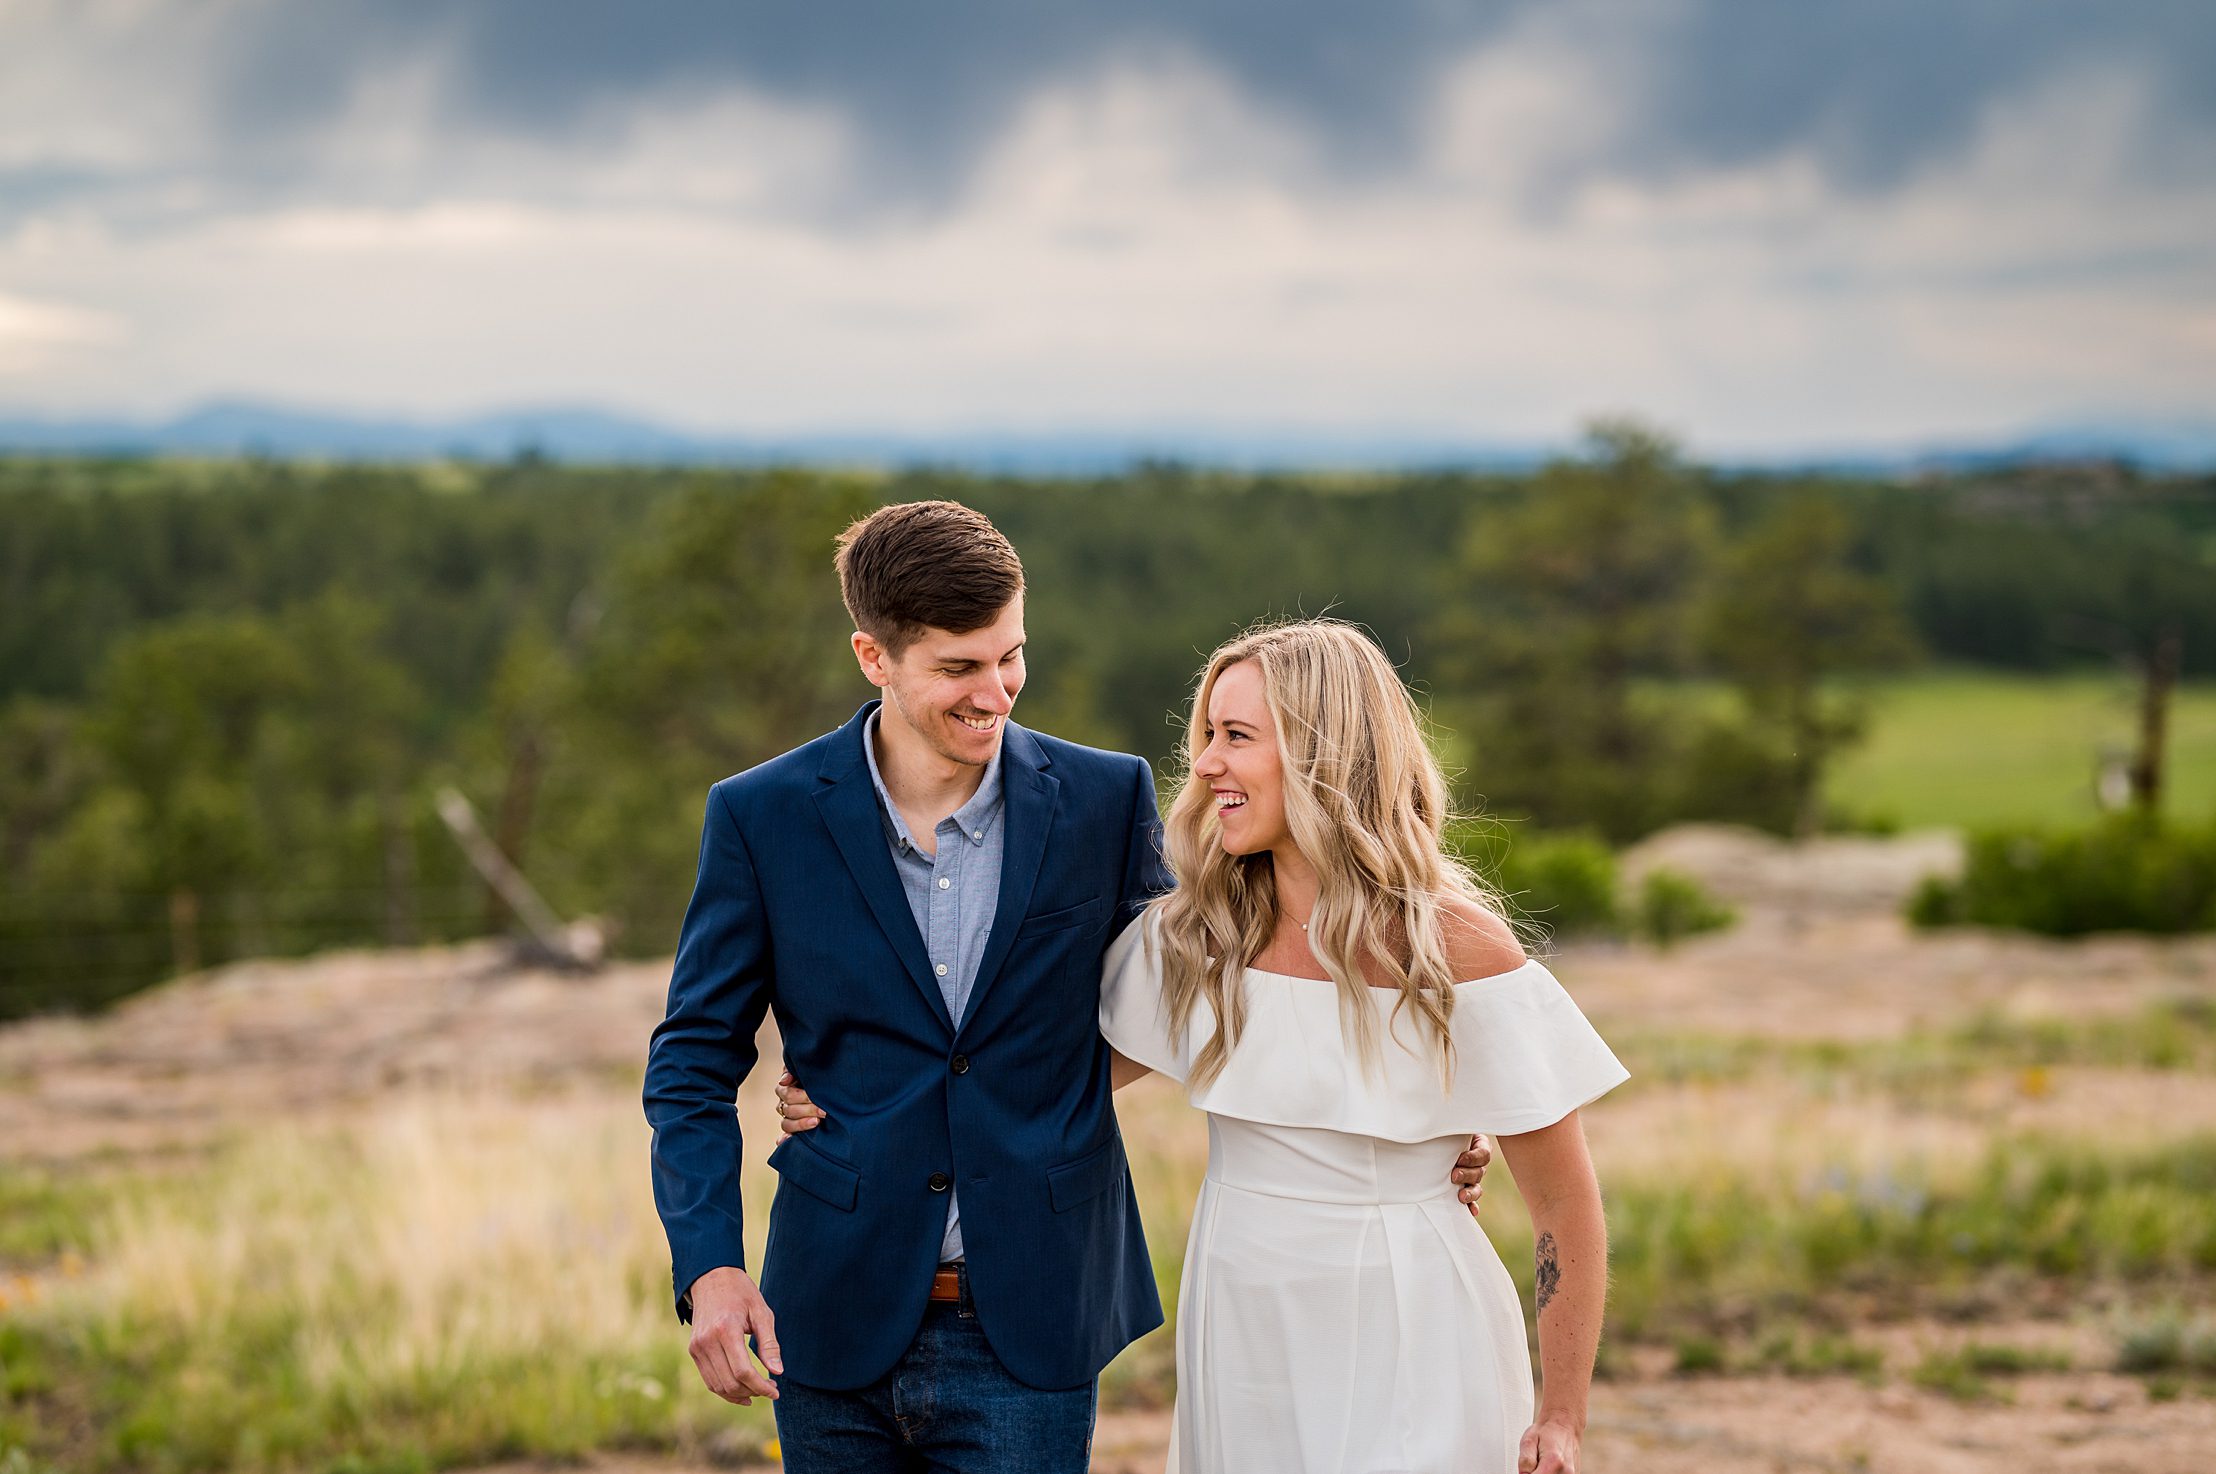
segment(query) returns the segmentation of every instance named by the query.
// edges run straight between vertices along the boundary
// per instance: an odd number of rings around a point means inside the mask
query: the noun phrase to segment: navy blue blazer
[[[787,1064],[829,1117],[812,1131],[782,1141],[768,1159],[779,1175],[760,1286],[774,1313],[786,1372],[807,1386],[853,1390],[887,1373],[920,1329],[953,1184],[959,1189],[965,1250],[977,1316],[994,1351],[1020,1381],[1046,1389],[1079,1386],[1163,1318],[1112,1103],[1108,1050],[1097,1029],[1104,948],[1151,896],[1168,888],[1152,775],[1143,759],[1074,745],[1009,724],[1004,731],[1005,843],[997,910],[961,1027],[954,1027],[890,855],[862,744],[871,702],[839,730],[713,786],[707,801],[696,886],[684,921],[663,1021],[652,1034],[644,1090],[656,1201],[671,1247],[679,1316],[690,1320],[689,1285],[712,1267],[744,1265],[736,1088],[755,1064],[763,1012],[774,1010]]]

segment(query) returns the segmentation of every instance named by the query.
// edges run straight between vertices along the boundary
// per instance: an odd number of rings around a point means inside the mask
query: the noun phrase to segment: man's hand
[[[688,1350],[708,1388],[724,1399],[748,1407],[757,1396],[775,1400],[779,1395],[773,1379],[757,1368],[746,1343],[750,1334],[769,1374],[782,1375],[781,1356],[774,1331],[774,1316],[752,1279],[737,1267],[723,1266],[704,1273],[691,1286],[692,1334]]]
[[[814,1128],[820,1120],[825,1118],[825,1113],[815,1105],[788,1069],[781,1074],[775,1092],[778,1098],[777,1112],[780,1118],[780,1130],[786,1135],[795,1135]]]
[[[1478,1215],[1483,1191],[1482,1181],[1493,1154],[1490,1142],[1483,1134],[1472,1135],[1470,1147],[1461,1154],[1454,1169],[1450,1173],[1450,1178],[1460,1189],[1458,1196],[1468,1207],[1473,1218]]]

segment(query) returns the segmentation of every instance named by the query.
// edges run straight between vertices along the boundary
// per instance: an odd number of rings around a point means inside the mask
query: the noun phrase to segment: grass
[[[81,1252],[90,1237],[92,1216],[105,1194],[95,1178],[82,1171],[71,1173],[40,1164],[0,1164],[0,1310],[5,1310],[13,1296],[23,1293],[19,1286],[11,1289],[10,1269],[55,1260],[67,1252]]]
[[[1994,1381],[2039,1373],[2068,1372],[2074,1363],[2066,1352],[1973,1340],[1951,1349],[1928,1351],[1909,1375],[1915,1385],[1965,1403],[2013,1401],[2013,1396]]]
[[[270,1127],[177,1170],[84,1183],[20,1172],[0,1182],[8,1201],[47,1204],[35,1243],[54,1256],[24,1269],[37,1287],[0,1312],[0,1459],[100,1473],[195,1474],[215,1470],[409,1474],[509,1460],[566,1461],[611,1448],[728,1465],[757,1456],[773,1431],[768,1408],[730,1408],[701,1387],[668,1304],[666,1252],[642,1168],[646,1134],[631,1097],[596,1094],[525,1101],[461,1096],[395,1098],[326,1128]],[[1605,1178],[1613,1247],[1608,1344],[1671,1347],[1685,1373],[1878,1377],[1883,1356],[1843,1330],[1869,1317],[1956,1313],[1979,1304],[2016,1315],[2029,1285],[2065,1286],[2060,1298],[2195,1302],[2216,1282],[2216,1135],[2119,1150],[2112,1141],[2025,1137],[1930,1157],[1851,1130],[1852,1113],[1766,1155],[1683,1133],[1614,1161]],[[1136,1089],[1122,1114],[1159,1275],[1172,1314],[1188,1211],[1203,1167],[1205,1131],[1169,1088]],[[2148,1322],[2122,1330],[2117,1361],[2149,1376],[2203,1376],[2212,1356],[2202,1327]],[[1173,1391],[1171,1340],[1163,1331],[1128,1349],[1103,1380],[1107,1404],[1160,1405]],[[2021,1352],[1974,1346],[1919,1368],[1916,1377],[1953,1395],[1991,1395],[1994,1382],[2038,1367]],[[1505,1170],[1489,1184],[1483,1224],[1527,1298],[1531,1279],[1530,1221]],[[770,1174],[754,1172],[750,1219],[759,1234]]]
[[[304,1469],[399,1474],[518,1458],[572,1459],[599,1447],[738,1459],[770,1437],[768,1408],[730,1408],[701,1388],[668,1302],[666,1254],[643,1175],[644,1129],[629,1102],[497,1102],[454,1099],[387,1106],[342,1129],[272,1131],[233,1145],[192,1176],[121,1185],[89,1223],[89,1267],[8,1313],[2,1434],[76,1470],[196,1471]]]
[[[1647,1089],[1741,1081],[1767,1074],[1798,1076],[1813,1090],[1831,1092],[1847,1081],[1918,1099],[1937,1098],[1983,1071],[2017,1071],[2030,1094],[2038,1092],[2041,1072],[2064,1066],[2088,1066],[2164,1073],[2216,1069],[2216,1000],[2185,995],[2153,1002],[2126,1013],[2090,1018],[2014,1014],[1988,1007],[1947,1029],[1915,1028],[1895,1038],[1869,1041],[1801,1040],[1679,1032],[1613,1034],[1616,1052],[1637,1064],[1632,1088]]]
[[[2153,1291],[2216,1280],[2216,1134],[2118,1152],[2105,1143],[2038,1136],[1993,1142],[1984,1153],[1961,1163],[1805,1164],[1794,1170],[1734,1170],[1728,1163],[1676,1164],[1668,1172],[1615,1173],[1605,1182],[1611,1239],[1610,1334],[1638,1340],[1679,1340],[1878,1303],[1891,1316],[1963,1313],[2034,1280]],[[1531,1276],[1531,1228],[1510,1183],[1487,1191],[1486,1230],[1528,1299]]]
[[[2077,824],[2096,816],[2091,783],[2103,749],[2129,750],[2136,727],[2136,689],[2120,675],[2023,676],[1941,669],[1892,678],[1871,685],[1872,717],[1866,741],[1839,759],[1827,780],[1827,799],[1847,813],[1884,817],[1908,826],[2031,823]],[[2216,806],[2216,681],[2181,685],[2174,699],[2170,737],[2168,807],[2176,815],[2204,815]]]

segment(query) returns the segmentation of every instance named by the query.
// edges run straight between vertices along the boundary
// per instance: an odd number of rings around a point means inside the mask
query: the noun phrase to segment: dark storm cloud
[[[1527,20],[1565,32],[1571,51],[1590,50],[1608,83],[1590,105],[1608,123],[1591,157],[1557,162],[1563,171],[1663,178],[1800,151],[1817,160],[1836,189],[1880,191],[1961,149],[1995,103],[2101,64],[2138,78],[2154,121],[2124,166],[2145,177],[2205,180],[2216,167],[2216,0],[1658,0],[1614,6],[1553,1],[1123,0],[1119,3],[721,0],[436,0],[284,0],[177,12],[217,27],[208,93],[216,112],[213,162],[196,171],[216,192],[434,194],[447,184],[435,166],[379,180],[334,178],[319,145],[325,130],[382,77],[428,66],[439,137],[491,134],[584,149],[641,108],[742,89],[844,119],[857,145],[854,177],[822,182],[820,197],[930,204],[947,201],[1029,98],[1112,67],[1176,61],[1205,66],[1307,143],[1317,168],[1341,178],[1385,179],[1416,155],[1441,74]]]
[[[1701,168],[1755,161],[1790,147],[1810,150],[1834,182],[1850,188],[1883,188],[1964,144],[1990,105],[2052,80],[2112,65],[2143,78],[2157,127],[2138,164],[2163,171],[2180,161],[2165,140],[2198,149],[2216,119],[2216,4],[2193,0],[2158,3],[2044,3],[2022,0],[1839,0],[1835,3],[1782,3],[1778,0],[1702,0],[1683,9],[1680,23],[1664,30],[1618,164],[1633,170]]]
[[[947,6],[888,0],[833,4],[709,3],[699,0],[626,7],[589,0],[470,0],[442,5],[392,4],[387,0],[322,0],[243,16],[222,94],[229,131],[253,139],[309,135],[338,111],[367,74],[429,55],[447,68],[451,121],[555,140],[587,131],[639,103],[710,94],[734,84],[789,103],[825,108],[853,126],[872,190],[935,198],[955,187],[1020,106],[1040,91],[1122,62],[1190,57],[1229,78],[1251,101],[1299,125],[1327,159],[1343,166],[1380,165],[1406,153],[1436,72],[1496,32],[1522,4],[1385,6],[1363,11],[1312,4],[1250,4],[1232,0],[1075,5],[1005,0]]]

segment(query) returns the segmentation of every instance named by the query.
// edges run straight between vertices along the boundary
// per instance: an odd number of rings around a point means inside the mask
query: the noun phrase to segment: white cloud
[[[0,378],[54,367],[74,352],[119,343],[124,336],[121,323],[109,314],[0,294]]]
[[[698,427],[745,430],[1293,425],[1523,438],[1558,435],[1594,409],[1643,410],[1711,448],[1751,449],[1993,430],[2094,409],[2199,412],[2216,378],[2215,202],[2117,166],[2148,127],[2141,84],[2125,72],[2083,72],[1993,111],[1971,149],[1885,193],[1840,194],[1808,153],[1643,181],[1590,167],[1623,119],[1611,109],[1628,56],[1582,46],[1577,28],[1543,10],[1449,77],[1413,166],[1365,183],[1314,166],[1302,137],[1197,63],[1152,54],[1033,99],[948,205],[850,218],[835,198],[855,143],[831,114],[722,90],[615,114],[560,143],[442,132],[430,80],[404,70],[361,96],[317,142],[321,186],[150,225],[65,196],[22,217],[0,252],[0,394],[47,411],[163,411],[220,393],[430,415],[554,400],[599,402]],[[75,156],[150,169],[151,143],[108,140]],[[190,193],[203,176],[180,166],[173,187]]]

